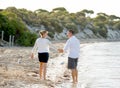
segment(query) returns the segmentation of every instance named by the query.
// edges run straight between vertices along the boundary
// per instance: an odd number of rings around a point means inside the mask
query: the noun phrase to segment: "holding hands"
[[[62,49],[58,49],[59,54],[60,53],[63,53],[65,51]]]

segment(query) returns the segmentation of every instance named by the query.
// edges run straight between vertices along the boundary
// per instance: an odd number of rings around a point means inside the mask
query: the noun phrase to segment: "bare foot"
[[[78,83],[78,80],[76,80],[76,83]]]
[[[71,83],[76,84],[77,82],[76,81],[72,81]]]
[[[41,80],[43,80],[41,76],[40,79]]]
[[[76,81],[71,82],[74,84],[75,84],[79,83]]]
[[[46,78],[43,79],[46,80]]]

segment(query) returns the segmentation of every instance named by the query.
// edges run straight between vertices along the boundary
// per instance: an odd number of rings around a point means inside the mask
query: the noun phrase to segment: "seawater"
[[[102,43],[98,43],[86,44],[85,47],[81,48],[81,52],[78,64],[78,67],[79,77],[78,81],[79,80],[78,84],[73,85],[75,84],[70,83],[71,79],[70,81],[66,81],[63,83],[57,86],[56,88],[120,88],[120,42],[100,42]]]

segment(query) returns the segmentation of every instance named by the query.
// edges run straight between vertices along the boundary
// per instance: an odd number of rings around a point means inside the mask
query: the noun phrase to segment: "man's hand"
[[[32,52],[31,56],[32,60],[34,58],[34,54]]]
[[[62,49],[58,49],[59,54],[60,53],[63,53],[65,51]]]

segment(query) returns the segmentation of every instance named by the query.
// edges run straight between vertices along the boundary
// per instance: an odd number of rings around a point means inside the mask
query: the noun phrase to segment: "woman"
[[[40,79],[42,79],[46,80],[46,70],[47,64],[49,57],[49,47],[51,44],[51,42],[47,39],[46,38],[48,34],[48,31],[44,30],[39,32],[41,37],[37,39],[32,50],[31,58],[33,59],[34,57],[34,53],[33,53],[37,48],[38,53],[38,57],[40,64],[40,69],[39,67],[40,75]]]

